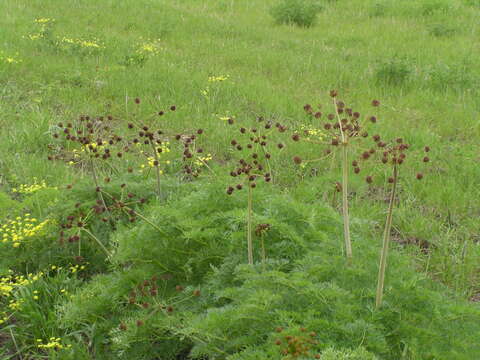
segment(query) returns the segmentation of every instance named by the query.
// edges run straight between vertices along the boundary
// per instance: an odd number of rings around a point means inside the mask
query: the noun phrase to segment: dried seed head
[[[366,182],[369,184],[371,184],[373,181],[373,177],[371,176],[367,176],[366,178]]]
[[[389,177],[388,179],[388,183],[392,183],[391,184],[395,182],[395,179],[393,177]]]
[[[312,106],[309,104],[306,104],[306,106],[305,104],[303,108],[307,113],[311,113],[312,111]]]
[[[425,156],[423,159],[423,162],[429,162],[430,161],[429,157]]]
[[[293,134],[292,136],[292,140],[297,141],[301,140],[300,139],[300,136],[297,134]]]
[[[330,96],[333,98],[337,97],[338,93],[338,91],[336,90],[331,90],[330,92]]]
[[[378,107],[380,105],[380,101],[376,100],[373,100],[371,104],[372,104],[373,107]]]
[[[140,97],[139,99],[138,97],[134,99],[134,101],[136,104],[140,104],[141,100],[140,102]]]
[[[295,156],[293,159],[294,163],[298,165],[302,163],[302,159],[298,156]]]
[[[425,146],[424,149],[425,152],[429,152],[430,151],[430,147],[429,146]]]
[[[416,177],[419,181],[420,180],[423,178],[423,174],[421,173],[417,173]]]
[[[359,167],[355,167],[354,169],[354,173],[357,174],[360,172],[360,168]]]
[[[170,110],[173,111],[177,110],[176,109],[176,107],[177,106],[174,105],[170,106]]]
[[[337,182],[335,184],[335,189],[337,192],[341,192],[342,191],[342,187],[341,183]]]

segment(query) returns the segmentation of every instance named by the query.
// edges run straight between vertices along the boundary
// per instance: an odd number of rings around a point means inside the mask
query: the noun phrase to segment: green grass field
[[[43,1],[5,0],[0,3],[0,129],[0,351],[0,359],[317,359],[413,359],[480,359],[480,79],[480,2],[476,0],[345,0],[317,1],[321,8],[312,27],[276,24],[270,10],[283,0],[235,0]],[[383,308],[374,310],[376,278],[389,195],[388,167],[365,163],[359,175],[351,173],[348,194],[354,260],[344,263],[342,201],[335,184],[342,181],[340,150],[324,156],[328,145],[292,140],[291,135],[312,128],[325,143],[331,140],[323,125],[333,108],[330,89],[363,117],[377,115],[378,122],[369,125],[369,135],[381,134],[382,139],[403,138],[412,154],[401,168],[393,220]],[[288,131],[268,133],[273,156],[265,165],[274,178],[269,184],[260,183],[253,193],[253,225],[270,224],[266,232],[254,235],[254,265],[247,265],[247,191],[234,191],[230,197],[224,191],[237,183],[228,175],[249,150],[236,151],[230,141],[244,141],[238,127],[261,127],[268,122],[284,124]],[[88,132],[80,117],[103,118],[119,140],[111,149],[124,155],[103,162],[87,156],[94,150],[64,139],[66,128]],[[129,123],[162,130],[163,154],[151,155],[149,146],[133,146]],[[306,116],[304,104],[321,105],[322,119]],[[192,159],[182,159],[182,152],[190,146],[196,152]],[[360,154],[371,146],[360,142],[351,149]],[[182,145],[187,134],[197,134],[193,145]],[[98,215],[102,203],[113,203],[112,208]],[[422,162],[425,146],[430,147],[428,164]],[[201,171],[198,177],[183,173],[185,168]],[[81,237],[74,240],[68,222]],[[371,100],[379,99],[381,106],[372,108]],[[419,171],[425,176],[421,182],[414,178]],[[374,175],[372,185],[365,181],[367,175]],[[291,159],[301,157],[301,166]]]

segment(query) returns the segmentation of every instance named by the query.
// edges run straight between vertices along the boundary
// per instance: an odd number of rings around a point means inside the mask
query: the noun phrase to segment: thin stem
[[[266,254],[264,238],[265,237],[261,236],[261,240],[262,254],[262,261],[264,269],[265,269],[266,259]]]
[[[265,159],[267,164],[270,176],[272,180],[272,183],[274,183],[274,179],[272,170],[271,165],[269,159],[265,157]],[[261,149],[264,155],[265,156],[266,152],[265,148],[264,146],[260,146]]]
[[[139,217],[150,225],[154,228],[160,232],[165,235],[165,232],[159,227],[152,222],[141,214],[132,209],[128,207],[125,207],[125,209],[129,211],[133,211],[134,214]]]
[[[87,229],[86,228],[82,228],[82,231],[86,232],[87,234],[95,240],[105,253],[106,253],[107,257],[111,257],[111,255],[109,251],[108,250],[98,238],[92,233]]]
[[[160,232],[165,235],[165,232],[159,227],[152,222],[141,214],[133,209],[127,206],[125,206],[122,208],[128,211],[132,211],[135,215],[139,217],[150,225],[154,228]],[[101,192],[108,196],[109,198],[113,199],[113,196],[102,190]]]
[[[397,166],[394,166],[394,171],[393,175],[394,181],[390,197],[389,205],[386,223],[383,236],[383,244],[381,252],[380,263],[379,268],[377,288],[376,297],[376,310],[382,305],[382,301],[384,285],[385,278],[386,262],[388,254],[390,238],[390,233],[392,224],[393,212],[393,208],[395,200],[396,193],[396,189],[398,178],[398,173]]]
[[[350,236],[349,217],[348,192],[348,152],[347,143],[343,143],[342,154],[342,170],[343,174],[342,179],[342,209],[344,221],[344,235],[346,254],[348,260],[351,260],[352,256],[352,249]]]
[[[98,189],[100,188],[97,175],[96,172],[93,160],[91,158],[90,161],[92,173],[92,175],[96,188]],[[98,194],[98,196],[101,201],[103,206],[107,212],[108,214],[109,212],[109,211],[103,196],[101,191],[99,191]]]
[[[158,165],[155,165],[156,172],[156,176],[157,184],[156,183],[157,189],[157,196],[159,200],[161,198],[160,179],[160,163],[156,148],[152,141],[151,143],[150,141],[152,148],[154,157],[157,164]]]
[[[248,194],[248,202],[247,223],[247,236],[248,258],[248,263],[252,265],[253,263],[253,253],[252,232],[252,203],[253,191],[249,183]]]
[[[207,162],[198,157],[197,156],[197,160],[203,163],[205,167],[206,166],[215,176],[217,175],[215,171],[207,164]]]
[[[342,210],[344,222],[344,235],[346,255],[349,262],[352,258],[352,249],[350,235],[349,219],[348,196],[348,138],[343,130],[343,125],[341,121],[337,106],[336,98],[333,98],[334,107],[339,126],[340,131],[341,135],[342,155]]]
[[[329,145],[331,144],[327,142],[314,140],[306,138],[302,138],[301,140],[305,142],[313,143],[316,144],[325,145]]]

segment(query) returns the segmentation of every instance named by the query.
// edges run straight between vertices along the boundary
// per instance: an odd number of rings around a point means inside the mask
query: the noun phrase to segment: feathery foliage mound
[[[269,223],[269,229],[263,236],[267,260],[262,263],[259,239],[255,239],[255,266],[246,265],[244,242],[245,198],[240,194],[226,200],[220,182],[208,183],[204,181],[184,184],[169,192],[169,199],[166,205],[146,204],[141,211],[160,226],[162,233],[144,223],[120,225],[111,235],[109,248],[113,253],[108,272],[74,278],[52,272],[40,282],[35,282],[29,290],[56,291],[66,282],[74,297],[52,298],[45,312],[50,317],[49,328],[29,315],[34,312],[28,307],[22,307],[13,328],[20,333],[16,340],[26,347],[37,337],[31,332],[61,334],[72,347],[51,353],[61,359],[88,359],[92,353],[103,359],[152,359],[162,353],[162,359],[192,358],[197,359],[251,359],[312,358],[319,353],[326,359],[397,359],[403,357],[415,359],[474,359],[480,350],[476,339],[480,333],[480,310],[457,299],[445,289],[416,271],[406,256],[394,251],[389,261],[388,287],[383,308],[374,312],[375,282],[380,242],[367,236],[368,229],[358,225],[356,231],[363,235],[355,240],[356,257],[350,266],[345,266],[345,259],[339,248],[342,221],[334,211],[311,197],[307,185],[292,194],[267,192],[260,187],[254,213],[255,223]]]

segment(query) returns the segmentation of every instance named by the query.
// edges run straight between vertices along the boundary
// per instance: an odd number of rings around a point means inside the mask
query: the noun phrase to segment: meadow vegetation
[[[7,0],[0,3],[0,134],[0,359],[249,359],[478,359],[480,355],[480,140],[480,53],[476,42],[480,34],[480,3],[470,0],[358,0],[312,1],[306,0],[106,1],[76,0],[72,2]]]

